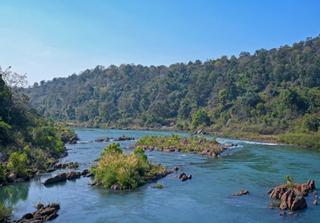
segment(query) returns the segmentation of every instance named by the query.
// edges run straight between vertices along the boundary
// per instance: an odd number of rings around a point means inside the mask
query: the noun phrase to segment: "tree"
[[[222,105],[225,105],[227,100],[228,94],[226,90],[227,89],[223,89],[219,91],[219,100]]]
[[[22,177],[26,175],[27,174],[28,160],[27,155],[25,154],[20,154],[16,152],[15,152],[11,154],[9,158],[9,162],[7,166],[10,171],[11,171],[19,177]]]
[[[20,75],[16,73],[11,72],[10,70],[11,66],[10,66],[4,71],[3,72],[0,66],[0,73],[2,78],[9,90],[7,101],[7,124],[11,123],[10,122],[10,113],[12,109],[13,105],[14,106],[24,109],[28,106],[28,99],[25,95],[21,94],[21,90],[27,86],[27,84],[26,75]]]
[[[195,112],[192,117],[192,123],[194,127],[195,128],[196,128],[200,125],[208,125],[210,123],[210,119],[206,111],[202,110],[199,110]]]

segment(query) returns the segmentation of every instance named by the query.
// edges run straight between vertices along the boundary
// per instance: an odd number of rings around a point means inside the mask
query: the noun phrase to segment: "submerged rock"
[[[247,190],[241,190],[240,192],[232,194],[234,195],[232,196],[240,196],[244,195],[249,194],[249,191]]]

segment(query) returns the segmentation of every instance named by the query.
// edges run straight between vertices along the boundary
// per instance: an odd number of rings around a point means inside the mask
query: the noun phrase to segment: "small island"
[[[99,161],[97,166],[93,166],[89,171],[94,174],[97,186],[98,185],[116,190],[130,189],[134,189],[138,186],[155,181],[166,176],[169,172],[167,170],[167,166],[163,166],[160,164],[150,163],[145,154],[145,150],[141,147],[136,147],[132,154],[123,153],[119,143],[110,143],[104,150],[101,154]]]

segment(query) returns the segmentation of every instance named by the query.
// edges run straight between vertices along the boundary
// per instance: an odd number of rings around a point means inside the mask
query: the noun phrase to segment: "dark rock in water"
[[[125,141],[134,140],[134,138],[132,137],[120,137],[113,140],[116,141]]]
[[[75,179],[80,178],[80,172],[75,172],[71,171],[73,172],[68,173],[66,178],[69,180],[71,180]]]
[[[29,219],[33,218],[33,215],[31,213],[27,213],[23,215],[22,218],[23,219]]]
[[[178,171],[179,169],[176,165],[173,169],[174,171]]]
[[[120,185],[116,184],[114,185],[113,186],[112,184],[111,189],[116,190],[123,190],[123,187]]]
[[[185,181],[189,179],[188,178],[186,175],[184,175],[181,177],[181,181]]]
[[[267,194],[271,194],[272,193],[274,189],[270,189],[267,193]]]
[[[286,215],[286,212],[284,211],[282,212],[278,215],[282,216]]]
[[[42,205],[40,209],[39,207],[35,212],[31,213],[26,213],[28,214],[23,215],[21,219],[15,221],[13,222],[22,223],[40,223],[52,220],[59,216],[57,213],[60,208],[60,205],[55,203],[48,205],[45,207],[41,204]]]
[[[84,176],[86,177],[90,177],[95,176],[91,173],[89,173]]]
[[[63,181],[66,181],[67,177],[66,179],[67,176],[66,173],[61,173],[63,174],[60,174],[54,177],[48,179],[42,184],[46,185],[55,183]]]
[[[238,193],[234,193],[233,196],[240,196],[244,195],[249,194],[249,191],[247,190],[242,190]]]
[[[192,180],[190,179],[192,179],[192,175],[188,175],[188,179]]]
[[[83,176],[87,175],[89,173],[88,169],[86,169],[82,171],[81,174]]]
[[[300,197],[302,198],[296,198],[292,203],[291,208],[290,206],[291,210],[302,210],[306,208],[307,208],[307,203],[304,197]]]
[[[178,177],[180,179],[185,175],[187,175],[183,172],[179,174]]]

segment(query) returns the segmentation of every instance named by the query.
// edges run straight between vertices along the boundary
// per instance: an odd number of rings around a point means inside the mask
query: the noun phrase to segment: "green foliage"
[[[200,152],[204,150],[209,150],[213,152],[213,153],[217,153],[221,148],[220,148],[219,144],[216,143],[216,139],[214,137],[210,140],[209,140],[203,136],[199,138],[195,134],[192,138],[182,137],[181,137],[176,134],[172,134],[171,136],[163,135],[165,136],[157,136],[153,135],[149,136],[148,135],[144,136],[136,142],[136,145],[141,146],[152,146],[157,150],[163,150],[171,147],[179,149],[181,149],[181,152]]]
[[[163,187],[164,186],[160,183],[157,183],[157,188],[162,189]]]
[[[20,154],[16,152],[15,152],[10,155],[9,160],[7,167],[10,171],[17,175],[17,176],[22,177],[28,174],[28,169],[27,171],[28,163],[29,163],[28,158],[26,154]]]
[[[142,148],[138,147],[134,150],[133,154],[124,154],[119,147],[119,143],[112,143],[107,146],[101,154],[98,165],[91,168],[90,172],[94,173],[95,179],[99,182],[105,187],[110,187],[115,184],[119,184],[125,189],[129,189],[134,188],[144,183],[143,177],[152,174],[161,174],[164,169],[158,166],[150,165],[148,160]]]
[[[208,124],[209,126],[210,120],[210,119],[206,111],[202,110],[199,110],[195,112],[192,116],[192,126],[193,124],[194,128],[196,128],[201,125],[207,126]]]
[[[6,172],[2,167],[0,164],[0,182],[5,179],[5,176]]]
[[[112,143],[108,145],[101,154],[101,156],[104,156],[106,154],[113,154],[117,153],[119,154],[123,153],[122,149],[120,147],[120,143]]]
[[[11,208],[4,207],[6,206],[2,203],[0,203],[0,222],[9,222],[11,216],[12,210]]]
[[[187,131],[194,128],[202,128],[213,123],[216,130],[234,133],[239,130],[249,134],[261,134],[302,133],[317,132],[318,124],[314,117],[320,117],[320,79],[319,75],[320,67],[320,36],[293,44],[292,48],[287,45],[269,50],[259,49],[253,54],[242,51],[238,57],[234,56],[230,58],[223,56],[214,60],[200,61],[173,64],[169,66],[146,66],[129,64],[117,66],[112,65],[107,68],[98,65],[95,69],[89,69],[78,75],[72,75],[67,78],[60,78],[49,81],[25,90],[30,96],[32,107],[38,109],[40,113],[57,121],[70,121],[79,124],[84,122],[89,126],[128,127],[155,127],[168,126],[172,123],[176,123],[176,129]],[[4,89],[0,101],[9,102],[10,94]],[[7,105],[0,113],[0,117],[4,117],[7,112]],[[209,113],[210,120],[203,112]],[[16,113],[10,117],[20,117]],[[50,142],[50,137],[42,140]],[[309,115],[314,119],[305,117]]]
[[[288,187],[292,189],[295,188],[294,178],[296,177],[292,176],[286,175],[284,178],[286,181]]]

